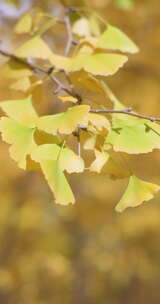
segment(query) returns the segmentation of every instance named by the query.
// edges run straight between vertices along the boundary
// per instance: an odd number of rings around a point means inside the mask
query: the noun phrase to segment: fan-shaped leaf
[[[72,32],[77,35],[84,37],[91,36],[90,25],[90,23],[88,19],[84,17],[83,17],[79,19],[74,23],[74,24],[72,28]]]
[[[94,75],[100,75],[104,76],[111,75],[117,72],[119,68],[121,68],[128,59],[127,57],[123,55],[113,54],[95,54],[91,55],[83,55],[75,57],[69,69],[70,69],[71,72],[77,71],[83,69],[88,72]]]
[[[66,71],[70,71],[70,67],[72,63],[72,58],[66,57],[60,55],[54,54],[52,53],[49,57],[48,59],[54,66],[55,67],[58,69],[62,69]]]
[[[158,185],[143,181],[135,176],[131,176],[129,182],[128,186],[125,192],[120,201],[116,207],[116,211],[121,212],[127,208],[130,207],[134,207],[138,206],[144,202],[145,201],[147,201],[153,198],[156,193],[160,190],[160,186]]]
[[[17,61],[13,59],[10,60],[2,66],[0,72],[0,76],[7,78],[14,79],[20,79],[24,77],[32,76],[32,71],[24,64]]]
[[[87,115],[89,111],[90,107],[86,105],[78,105],[80,106],[75,106],[71,108],[70,108],[65,112],[53,115],[44,116],[39,119],[38,124],[38,128],[49,133],[53,134],[57,134],[58,132],[64,134],[70,134],[74,131],[78,124],[82,122]]]
[[[59,161],[62,169],[67,171],[68,173],[79,172],[83,172],[84,170],[84,163],[83,159],[74,153],[71,149],[67,148],[65,148],[61,149],[61,147],[55,144],[45,144],[37,147],[33,152],[31,156],[34,161],[40,162],[44,160],[57,160],[57,159],[60,153]]]
[[[115,50],[119,50],[123,52],[133,53],[137,53],[139,50],[135,43],[130,40],[127,36],[126,34],[125,34],[119,29],[115,27],[108,24],[107,30],[102,34],[98,40],[96,45],[98,48]]]
[[[103,151],[101,151],[95,150],[95,157],[96,157],[94,161],[93,162],[90,167],[90,171],[100,173],[103,167],[108,160],[110,156],[109,155],[107,152]]]
[[[110,130],[111,126],[110,127],[110,123],[109,121],[105,116],[94,113],[89,113],[85,118],[83,123],[85,124],[83,125],[87,125],[86,126],[91,124],[93,126],[98,130],[101,131],[104,129]]]
[[[48,183],[55,196],[56,203],[59,204],[63,205],[67,205],[70,203],[72,203],[72,205],[75,201],[74,196],[71,189],[63,172],[61,168],[61,166],[59,160],[55,161],[49,160],[44,160],[40,163],[43,172]]]
[[[5,113],[11,118],[21,123],[30,127],[34,127],[36,123],[38,116],[32,105],[32,99],[30,95],[29,97],[28,97],[24,99],[13,100],[5,101],[0,103],[0,106]]]
[[[15,55],[18,57],[25,58],[33,58],[48,59],[52,54],[52,52],[48,46],[39,35],[36,36],[26,42],[22,45],[15,51]]]
[[[14,29],[14,32],[17,34],[29,33],[31,31],[32,25],[32,19],[30,14],[28,13],[24,15],[23,15],[17,23]]]
[[[107,144],[111,144],[112,145],[114,150],[116,151],[120,151],[128,153],[135,154],[151,152],[153,149],[160,148],[160,127],[158,124],[149,122],[145,120],[139,119],[114,119],[113,122],[113,126],[106,139],[105,143]]]
[[[36,145],[33,138],[35,129],[34,128],[30,128],[6,117],[2,117],[0,121],[0,132],[2,132],[2,139],[6,142],[12,145],[10,149],[10,154],[13,159],[17,162],[20,168],[25,169],[26,167],[26,157],[35,149]]]
[[[24,92],[25,92],[31,87],[31,83],[29,77],[24,77],[20,79],[19,79],[10,86],[10,88],[14,90],[18,90]]]

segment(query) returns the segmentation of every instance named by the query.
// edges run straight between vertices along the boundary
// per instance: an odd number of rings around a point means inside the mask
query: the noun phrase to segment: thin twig
[[[66,26],[67,34],[68,37],[67,42],[64,53],[64,57],[65,56],[67,57],[70,51],[72,45],[73,39],[71,26],[69,17],[67,17],[69,16],[65,17],[64,21]]]
[[[54,68],[52,67],[48,69],[47,70],[39,66],[35,66],[35,65],[28,61],[26,61],[16,56],[5,51],[0,49],[0,54],[4,56],[14,60],[20,63],[25,65],[34,72],[36,72],[38,71],[43,73],[47,75],[54,83],[60,87],[62,88],[60,89],[64,91],[69,95],[78,98],[80,104],[81,100],[81,97],[72,90],[74,89],[70,89],[65,86],[55,75],[52,75],[52,72]],[[128,108],[124,110],[113,110],[95,109],[91,109],[90,111],[91,113],[113,114],[123,114],[133,116],[139,118],[148,120],[154,122],[160,122],[160,118],[159,117],[155,117],[139,114],[132,111],[132,108]]]
[[[128,108],[124,110],[111,110],[95,109],[91,109],[90,112],[93,113],[111,114],[123,114],[133,116],[139,118],[148,120],[153,122],[156,121],[160,121],[160,118],[156,117],[149,116],[140,114],[133,112],[132,113],[132,108]]]
[[[28,61],[26,61],[14,55],[0,49],[0,54],[4,56],[14,60],[21,64],[25,65],[34,72],[36,73],[38,71],[43,73],[47,75],[52,81],[53,82],[60,87],[60,89],[64,91],[69,95],[75,97],[77,97],[75,93],[74,93],[61,82],[57,77],[52,75],[54,68],[53,66],[48,69],[45,69],[39,66],[37,66]]]

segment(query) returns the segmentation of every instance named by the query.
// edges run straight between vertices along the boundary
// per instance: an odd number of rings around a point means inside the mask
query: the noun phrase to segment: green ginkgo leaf
[[[78,105],[80,106],[75,106],[70,108],[65,112],[53,115],[49,115],[45,116],[39,118],[38,124],[38,128],[46,132],[53,134],[57,134],[58,132],[64,134],[71,134],[76,128],[84,119],[87,115],[90,109],[91,108],[87,105]]]
[[[89,55],[83,55],[75,57],[72,62],[70,67],[70,71],[73,72],[83,69],[87,72],[88,72],[94,75],[99,75],[106,76],[111,75],[115,73],[126,63],[128,59],[127,57],[123,55],[113,54],[93,54]]]
[[[75,199],[72,191],[69,185],[61,167],[59,159],[55,160],[57,161],[49,160],[44,160],[40,162],[41,167],[49,186],[54,194],[56,203],[59,204],[63,205],[67,205],[70,203],[72,203],[72,205],[75,201]]]
[[[154,149],[160,149],[160,127],[158,124],[149,122],[145,120],[139,119],[119,119],[114,118],[113,120],[112,129],[109,133],[107,137],[106,136],[105,145],[110,144],[112,145],[114,150],[128,153],[133,154],[145,153],[150,152]]]
[[[25,169],[26,169],[26,159],[27,155],[31,154],[31,152],[35,149],[36,145],[34,141],[34,133],[35,129],[22,124],[6,117],[2,117],[0,121],[0,131],[2,134],[2,139],[6,142],[12,145],[10,148],[10,152],[11,158],[13,158],[18,164],[20,168]]]
[[[33,58],[48,59],[52,54],[52,52],[48,46],[42,38],[39,35],[35,36],[27,41],[22,45],[15,51],[15,56],[22,58]]]
[[[33,151],[31,156],[33,160],[40,163],[45,160],[57,160],[58,156],[59,156],[59,161],[62,169],[67,171],[68,173],[79,172],[83,172],[84,170],[84,163],[83,159],[74,153],[71,149],[67,148],[63,148],[63,149],[59,146],[55,144],[45,144],[43,145],[37,146],[37,148]]]
[[[15,100],[4,101],[0,103],[0,106],[5,113],[11,118],[29,127],[35,127],[38,116],[32,104],[32,98],[33,97],[29,96],[27,98]]]
[[[129,39],[127,35],[125,34],[119,29],[115,27],[108,24],[106,31],[101,35],[97,42],[96,47],[104,49],[119,50],[123,52],[133,53],[137,53],[139,50],[135,43],[130,39]]]
[[[135,207],[140,205],[145,201],[152,199],[157,192],[160,191],[160,186],[152,183],[146,182],[140,179],[133,175],[130,178],[128,186],[125,192],[120,201],[116,207],[116,211],[121,212],[125,210],[126,208],[131,207]]]

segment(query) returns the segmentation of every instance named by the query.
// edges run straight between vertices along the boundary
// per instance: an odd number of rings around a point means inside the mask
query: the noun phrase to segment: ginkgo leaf
[[[34,128],[30,128],[13,120],[6,117],[2,117],[0,121],[0,131],[2,134],[2,139],[6,142],[12,145],[10,148],[10,152],[11,158],[13,158],[18,164],[20,168],[25,169],[26,167],[26,157],[35,149],[36,145],[33,138],[35,129]]]
[[[119,50],[123,52],[133,53],[137,53],[139,50],[135,43],[130,39],[128,38],[126,34],[125,34],[119,29],[115,27],[108,24],[107,29],[100,37],[97,42],[96,47],[98,48],[115,50]]]
[[[53,134],[57,134],[58,132],[64,134],[70,134],[74,131],[78,124],[80,124],[88,113],[90,108],[88,105],[78,105],[80,106],[75,106],[70,108],[65,112],[53,115],[49,115],[45,116],[39,118],[38,124],[38,128],[46,132]]]
[[[94,113],[88,113],[88,114],[85,118],[83,122],[85,126],[86,125],[90,124],[93,125],[95,127],[96,127],[97,130],[102,131],[104,129],[110,130],[111,126],[110,127],[110,123],[109,121],[105,116]]]
[[[94,35],[92,36],[99,37],[101,33],[100,24],[99,26],[99,21],[96,15],[93,13],[92,15],[91,13],[90,20],[89,18],[91,33]]]
[[[75,97],[69,95],[67,96],[58,96],[58,97],[61,101],[65,103],[66,102],[77,103],[78,99]]]
[[[32,19],[30,14],[28,13],[24,15],[23,15],[17,23],[14,29],[14,32],[17,34],[29,33],[31,31],[32,25]]]
[[[29,77],[24,77],[19,79],[11,85],[10,88],[14,90],[18,90],[24,92],[25,92],[31,87],[31,83]]]
[[[35,13],[34,17],[32,21],[32,33],[36,33],[40,27],[41,24],[46,14],[45,13],[45,12],[39,10],[38,9]]]
[[[69,58],[55,54],[51,53],[53,54],[48,58],[53,65],[58,69],[62,69],[69,72],[74,72],[82,70],[84,70],[94,75],[99,75],[106,76],[111,75],[117,72],[119,68],[120,68],[126,63],[128,59],[125,55],[113,54],[96,54],[78,55],[72,58]]]
[[[116,207],[116,211],[121,212],[125,210],[126,208],[131,207],[135,207],[140,205],[145,201],[147,201],[153,198],[156,193],[160,190],[160,186],[152,183],[146,182],[140,179],[133,175],[130,178],[128,186],[125,192],[120,201]]]
[[[84,38],[79,41],[79,45],[75,51],[75,57],[78,56],[90,55],[94,53],[94,46],[93,46],[95,42],[95,39],[97,38],[91,37],[86,37],[88,38]]]
[[[112,151],[110,151],[106,153],[108,153],[110,157],[109,156],[108,160],[103,167],[101,171],[103,173],[108,175],[114,180],[119,179],[123,179],[132,175],[132,173],[128,167],[127,167],[125,162],[122,162],[123,158],[121,158],[119,154]]]
[[[0,74],[2,77],[14,79],[20,79],[24,77],[32,76],[33,73],[32,72],[26,65],[17,61],[13,59],[11,59],[1,67]]]
[[[27,96],[29,97],[22,99],[5,101],[0,103],[0,106],[5,113],[11,118],[21,123],[30,127],[34,127],[36,123],[38,116],[32,105],[32,100],[31,96]]]
[[[84,17],[83,17],[79,19],[73,24],[72,30],[73,34],[77,34],[76,35],[84,37],[91,36],[90,25],[90,23],[88,19]]]
[[[140,119],[114,119],[112,129],[109,133],[107,137],[106,136],[105,144],[110,144],[112,145],[114,150],[116,151],[120,151],[133,154],[145,153],[150,152],[154,149],[159,149],[160,147],[160,126],[157,124],[153,123],[149,123],[148,121]],[[151,126],[153,127],[148,127]]]
[[[134,8],[134,4],[133,0],[115,0],[116,5],[120,8],[126,10],[130,10]]]
[[[62,69],[66,71],[70,71],[70,69],[73,59],[68,57],[63,56],[56,54],[52,53],[48,58],[48,59],[51,63],[55,67],[58,69]]]
[[[39,35],[43,35],[46,31],[50,30],[48,29],[50,28],[56,24],[56,19],[53,17],[48,20],[38,29],[37,30],[36,34]]]
[[[36,36],[34,36],[34,37],[27,41],[22,45],[15,51],[15,56],[22,58],[33,58],[48,59],[52,54],[52,52],[49,47],[42,38],[38,35]]]
[[[67,171],[68,173],[79,172],[83,172],[84,170],[84,163],[83,159],[74,153],[71,149],[67,148],[63,148],[63,149],[59,146],[55,144],[45,144],[39,146],[33,151],[31,156],[34,161],[40,162],[44,160],[56,160],[58,157],[59,156],[59,161],[62,169]]]
[[[90,167],[90,170],[91,172],[95,172],[100,173],[103,167],[108,160],[110,156],[109,155],[107,152],[103,151],[95,150],[95,157],[96,157],[94,161],[92,163]]]
[[[70,74],[70,78],[73,84],[77,87],[81,89],[87,88],[89,90],[94,92],[99,93],[104,95],[104,90],[101,85],[101,81],[97,79],[97,78],[92,75],[88,73],[83,70],[76,72]]]
[[[54,194],[56,203],[59,204],[63,205],[67,205],[70,203],[72,203],[72,205],[75,201],[75,199],[72,191],[69,185],[61,167],[59,160],[54,161],[52,160],[42,160],[40,164],[43,172],[47,181],[48,181],[49,186]]]
[[[37,144],[38,145],[50,144],[54,144],[61,145],[62,143],[62,139],[60,137],[56,136],[50,134],[37,129],[36,130],[34,135],[35,141]]]
[[[96,145],[97,136],[94,134],[94,135],[86,139],[83,145],[84,150],[94,150]]]
[[[104,76],[111,75],[117,72],[119,68],[120,68],[126,63],[128,59],[127,57],[123,55],[113,54],[92,54],[90,55],[83,55],[75,57],[69,69],[70,69],[71,72],[77,71],[83,69],[88,72],[94,75],[100,75]]]

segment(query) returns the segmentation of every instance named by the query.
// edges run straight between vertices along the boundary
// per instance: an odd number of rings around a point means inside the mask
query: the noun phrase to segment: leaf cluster
[[[127,53],[134,54],[138,52],[138,46],[121,30],[105,21],[95,12],[64,7],[64,13],[58,17],[46,14],[45,12],[34,10],[27,12],[14,27],[14,33],[20,37],[25,35],[26,41],[11,54],[0,49],[1,54],[8,57],[8,61],[1,67],[0,75],[11,80],[10,90],[21,91],[25,94],[25,98],[0,102],[0,107],[5,114],[0,121],[0,128],[2,139],[10,145],[10,155],[22,169],[32,169],[33,163],[42,171],[54,195],[56,203],[65,205],[76,202],[74,196],[66,177],[66,173],[80,173],[87,169],[92,172],[109,174],[112,178],[130,178],[126,191],[115,209],[121,212],[126,208],[140,205],[144,201],[148,201],[160,190],[160,186],[144,181],[137,177],[129,169],[125,169],[116,161],[115,154],[119,152],[134,154],[148,153],[156,149],[160,149],[160,127],[154,118],[144,116],[133,112],[125,107],[114,95],[102,77],[115,74],[128,60]],[[55,114],[40,116],[35,109],[37,101],[32,98],[35,88],[43,86],[46,80],[50,80],[54,88],[54,93],[61,105],[66,104],[68,109]],[[52,50],[44,38],[44,34],[52,28],[56,29],[59,25],[63,26],[67,37],[64,47],[64,54]],[[95,110],[93,101],[81,96],[79,88],[92,93],[98,98]],[[93,152],[94,158],[90,165],[86,167],[85,155],[89,150]],[[69,138],[77,138],[77,150],[73,150],[69,143]],[[112,109],[108,108],[108,98],[112,104]],[[65,82],[60,81],[62,72]],[[101,103],[102,98],[106,100],[106,105]],[[41,137],[41,144],[37,140],[37,136]]]

